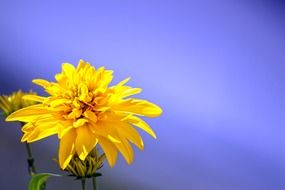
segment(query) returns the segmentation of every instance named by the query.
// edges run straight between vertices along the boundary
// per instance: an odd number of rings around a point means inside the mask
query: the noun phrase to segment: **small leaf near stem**
[[[42,173],[40,174],[34,174],[31,179],[29,183],[29,185],[28,190],[42,190],[43,186],[45,186],[46,181],[49,177],[53,176],[54,177],[58,177],[62,175],[47,173]]]

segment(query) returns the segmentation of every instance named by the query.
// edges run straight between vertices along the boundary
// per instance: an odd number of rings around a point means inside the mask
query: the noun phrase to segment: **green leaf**
[[[62,175],[47,173],[39,173],[41,174],[36,174],[32,176],[31,181],[30,179],[28,190],[41,190],[42,188],[42,186],[44,186],[47,179],[52,176],[54,177],[58,177]]]

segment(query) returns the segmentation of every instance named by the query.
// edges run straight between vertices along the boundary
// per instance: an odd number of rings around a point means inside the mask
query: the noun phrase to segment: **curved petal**
[[[130,124],[123,122],[115,122],[114,125],[119,135],[122,136],[126,138],[134,144],[141,150],[143,150],[144,146],[143,140],[142,139],[140,135]]]
[[[129,116],[131,117],[125,118],[127,119],[125,120],[129,122],[135,126],[140,128],[146,132],[154,138],[156,139],[157,138],[154,132],[151,128],[145,121],[138,117],[134,116]]]
[[[43,79],[35,79],[31,81],[33,82],[33,83],[43,87],[44,88],[46,88],[52,84],[48,81]]]
[[[117,104],[112,105],[112,109],[116,111],[121,111],[129,113],[132,113],[144,116],[151,117],[156,117],[162,114],[162,109],[158,106],[152,103],[145,100],[137,99],[128,99],[126,100],[121,102]]]
[[[118,150],[116,148],[110,141],[102,137],[99,137],[99,143],[101,147],[106,155],[107,160],[111,168],[112,167],[115,165],[117,158],[118,154]]]
[[[60,139],[68,132],[69,132],[69,130],[73,129],[73,120],[71,120],[59,119],[58,135],[59,140]]]
[[[24,95],[23,98],[25,100],[29,100],[38,102],[42,102],[46,100],[46,98],[41,96],[36,95],[32,95],[28,94],[30,95]]]
[[[37,141],[50,136],[57,134],[57,127],[52,127],[52,128],[44,130],[42,130],[39,128],[35,128],[35,129],[32,133],[28,133],[30,134],[28,135],[26,141],[29,143]]]
[[[68,63],[63,63],[62,66],[62,73],[64,73],[68,78],[68,79],[72,80],[73,74],[75,70],[75,68],[72,64]]]
[[[26,107],[15,112],[9,115],[6,119],[6,121],[16,121],[29,122],[40,116],[42,116],[53,112],[50,110],[48,110],[40,104],[35,104],[37,105],[31,105],[33,106]]]
[[[92,124],[89,127],[92,132],[99,136],[101,136],[107,138],[112,142],[115,143],[120,143],[120,139],[119,139],[117,131],[116,132],[114,123],[106,121],[102,122],[103,121],[100,121],[95,124],[90,123]]]
[[[115,86],[110,88],[113,88],[115,92],[113,96],[112,95],[113,100],[111,101],[115,101],[119,99],[125,98],[129,96],[135,95],[136,94],[141,93],[142,89],[140,88],[134,88],[127,86]]]
[[[69,132],[64,135],[60,141],[59,150],[59,163],[61,168],[64,169],[66,168],[75,152],[75,147],[74,143],[76,138],[76,131],[74,130],[70,130]]]
[[[25,139],[23,136],[22,141],[26,141],[29,143],[42,139],[47,137],[58,133],[59,126],[57,120],[53,120],[49,118],[44,118],[39,120],[36,122],[32,122],[30,125],[30,126],[26,124],[22,129],[25,134],[26,138]]]
[[[34,127],[33,123],[29,122],[31,123],[27,123],[22,127],[21,131],[22,129],[22,132],[27,133],[27,132],[31,132],[34,128]]]
[[[121,153],[129,165],[130,164],[133,162],[134,154],[133,150],[131,146],[127,140],[125,138],[121,137],[120,139],[121,143],[116,143],[114,144]]]
[[[78,70],[76,71],[80,71],[80,70],[85,68],[87,64],[83,59],[80,59],[79,61],[76,69]]]
[[[98,140],[94,134],[90,131],[87,125],[83,125],[83,126],[76,128],[77,138],[76,136],[75,146],[77,154],[81,160],[85,160],[86,157],[91,150],[95,147],[98,142]]]
[[[132,78],[128,77],[127,78],[121,81],[116,85],[114,86],[122,86],[126,84],[126,83]]]

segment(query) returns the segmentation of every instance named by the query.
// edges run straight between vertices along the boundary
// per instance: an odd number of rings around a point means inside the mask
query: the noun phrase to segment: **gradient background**
[[[219,1],[206,0],[188,1],[145,0],[127,1],[64,1],[52,2],[0,0],[0,93],[9,93],[20,88],[27,90],[31,88],[43,93],[41,89],[31,83],[32,78],[42,78],[53,80],[54,74],[61,71],[61,63],[68,62],[76,64],[80,58],[90,62],[96,67],[103,66],[115,70],[115,83],[129,76],[133,77],[130,84],[135,87],[142,87],[145,91],[138,97],[143,97],[156,103],[163,108],[164,114],[159,118],[148,120],[158,136],[157,141],[142,132],[146,144],[144,153],[137,150],[134,164],[129,167],[121,157],[113,170],[106,164],[102,171],[104,175],[100,180],[100,189],[125,190],[171,190],[175,189],[188,190],[285,190],[285,145],[284,141],[285,127],[284,115],[285,111],[285,4],[281,1],[233,1],[229,0]],[[14,124],[5,124],[2,118],[0,133],[0,190],[26,189],[28,181],[24,146],[19,142],[21,134],[19,127]],[[33,144],[38,171],[58,173],[58,169],[51,158],[57,156],[57,143],[56,136]],[[48,189],[65,189],[76,190],[80,189],[80,183],[64,177],[49,179]]]

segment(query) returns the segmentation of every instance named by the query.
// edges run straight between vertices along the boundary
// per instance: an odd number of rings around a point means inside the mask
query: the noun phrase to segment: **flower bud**
[[[88,178],[93,177],[98,175],[97,170],[101,168],[103,165],[104,160],[105,158],[105,154],[103,154],[99,156],[98,150],[96,148],[92,150],[85,159],[86,160],[82,160],[77,156],[79,155],[74,155],[69,164],[64,170],[65,171],[71,174],[70,175],[70,176],[74,176],[78,178]]]

